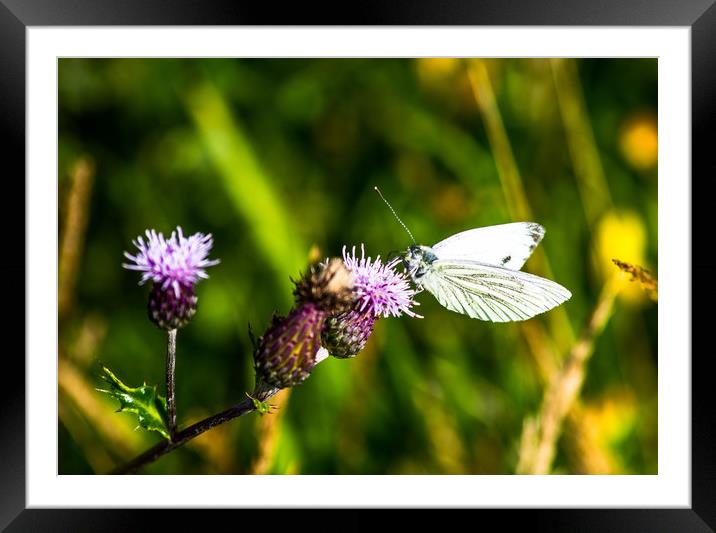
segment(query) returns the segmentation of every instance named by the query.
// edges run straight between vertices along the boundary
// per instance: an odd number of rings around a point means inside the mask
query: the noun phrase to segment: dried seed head
[[[294,295],[299,305],[309,303],[315,304],[321,310],[330,314],[336,314],[350,310],[355,300],[355,296],[353,292],[353,275],[345,266],[341,259],[334,258],[322,263],[312,265],[309,270],[295,285]]]

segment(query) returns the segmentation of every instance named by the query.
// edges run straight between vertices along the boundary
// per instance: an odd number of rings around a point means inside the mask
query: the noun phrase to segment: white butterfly
[[[412,244],[402,259],[415,285],[431,292],[442,305],[450,310],[483,320],[502,322],[525,320],[556,307],[571,297],[570,291],[555,282],[519,270],[544,236],[544,228],[537,223],[523,222],[474,229],[456,234],[430,247]]]
[[[541,225],[530,222],[520,222],[473,229],[456,234],[430,247],[414,244],[403,254],[403,261],[410,276],[418,288],[428,290],[447,309],[479,319],[495,322],[522,321],[554,308],[570,298],[571,292],[555,282],[519,270],[544,236],[545,230]],[[386,201],[394,215],[412,238],[411,233]]]

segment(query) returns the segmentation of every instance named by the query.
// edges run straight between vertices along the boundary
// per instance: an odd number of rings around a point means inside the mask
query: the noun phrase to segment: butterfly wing
[[[441,304],[448,309],[477,319],[495,322],[504,322],[525,320],[554,308],[569,299],[571,295],[570,291],[555,282],[524,272],[463,259],[438,260],[432,263],[422,280],[422,286],[434,295]]]
[[[469,259],[486,264],[497,265],[513,270],[519,270],[545,235],[545,229],[539,224],[531,222],[519,222],[472,229],[458,233],[436,244],[432,248],[439,259]]]

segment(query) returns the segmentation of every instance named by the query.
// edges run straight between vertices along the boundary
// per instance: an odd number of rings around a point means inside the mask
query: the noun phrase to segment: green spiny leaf
[[[109,389],[97,389],[98,391],[106,393],[119,401],[120,405],[118,412],[129,412],[137,415],[140,426],[151,431],[156,431],[166,438],[170,438],[168,429],[166,399],[158,395],[155,386],[144,385],[140,387],[132,388],[125,385],[107,368],[103,366],[101,378],[109,385]]]

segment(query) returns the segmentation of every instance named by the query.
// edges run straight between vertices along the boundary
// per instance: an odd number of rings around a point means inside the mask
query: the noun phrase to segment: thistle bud
[[[196,307],[198,299],[195,294],[193,286],[185,287],[181,287],[178,295],[170,288],[166,290],[162,289],[161,285],[154,283],[149,296],[148,307],[148,313],[150,320],[162,329],[169,330],[182,328],[188,323],[196,312]]]
[[[316,356],[320,347],[320,333],[326,317],[325,312],[319,310],[317,306],[311,303],[302,305],[295,309],[286,317],[274,317],[267,331],[259,340],[254,355],[255,369],[258,382],[280,389],[297,385],[309,377],[317,362]]]
[[[330,354],[338,358],[349,358],[354,357],[364,348],[369,336],[372,332],[376,317],[374,313],[353,310],[328,318],[322,336],[322,344]]]

